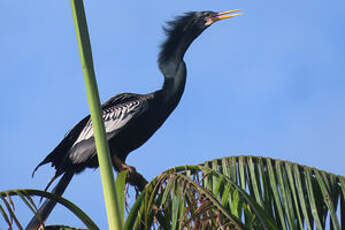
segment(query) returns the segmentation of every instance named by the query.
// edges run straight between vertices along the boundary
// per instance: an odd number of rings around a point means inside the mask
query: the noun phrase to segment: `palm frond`
[[[0,192],[0,200],[1,198],[0,207],[0,212],[2,216],[7,224],[9,229],[13,229],[14,225],[19,229],[24,229],[22,224],[18,218],[15,213],[15,205],[11,197],[18,196],[22,200],[25,205],[31,210],[34,215],[37,215],[38,209],[31,197],[34,196],[38,196],[55,200],[56,201],[68,209],[80,219],[85,225],[89,229],[98,229],[97,225],[91,220],[91,218],[86,215],[81,209],[71,202],[63,198],[51,193],[43,191],[30,189],[19,189],[15,190],[11,190]],[[56,226],[58,230],[64,226]],[[1,205],[4,204],[5,208]]]
[[[345,229],[344,197],[345,193],[345,178],[310,167],[276,159],[251,156],[233,156],[206,162],[195,166],[186,166],[176,167],[164,172],[151,181],[135,203],[128,216],[125,229],[216,229],[257,229],[340,229]]]

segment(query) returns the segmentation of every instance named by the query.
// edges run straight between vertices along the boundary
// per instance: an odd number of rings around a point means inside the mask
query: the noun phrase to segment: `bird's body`
[[[166,117],[159,114],[152,115],[152,110],[159,107],[159,98],[155,97],[156,93],[144,94],[145,95],[125,93],[111,98],[102,105],[102,117],[105,123],[106,135],[108,141],[111,154],[116,156],[124,163],[128,154],[143,144],[160,126]],[[98,164],[91,119],[89,115],[82,120],[68,133],[60,144],[41,162],[39,166],[48,162],[52,162],[58,176],[67,171],[73,171],[78,173],[88,167],[93,168],[98,167]]]
[[[102,105],[102,115],[104,122],[112,160],[115,169],[119,171],[126,167],[125,161],[128,154],[139,147],[146,142],[163,123],[175,108],[179,102],[184,91],[186,79],[186,66],[183,58],[186,51],[192,42],[208,27],[216,21],[235,16],[239,14],[225,15],[239,10],[232,10],[219,13],[209,11],[201,12],[191,12],[184,15],[169,23],[169,27],[165,28],[168,38],[162,45],[161,51],[158,58],[159,67],[164,76],[164,83],[162,89],[148,94],[138,94],[126,93],[120,94],[111,98]],[[98,167],[98,163],[93,133],[91,118],[87,116],[74,126],[55,149],[35,168],[34,172],[42,165],[50,162],[56,169],[55,175],[49,184],[60,175],[64,175],[57,185],[53,190],[54,194],[61,195],[72,178],[74,174],[78,173],[89,167],[93,168]],[[39,211],[43,220],[45,220],[55,205],[52,201],[48,200],[41,206]],[[38,218],[31,220],[26,229],[35,229],[33,226],[38,223]]]
[[[173,81],[165,84],[170,86],[168,89],[163,89],[147,94],[140,94],[126,93],[120,94],[111,98],[102,105],[102,117],[104,121],[106,134],[110,151],[112,157],[117,157],[123,164],[128,154],[145,143],[164,122],[177,105],[182,95],[185,83],[186,74],[183,74],[182,79],[177,82]],[[71,172],[78,173],[82,171],[86,168],[93,168],[98,167],[98,163],[93,133],[92,122],[89,114],[70,130],[56,148],[36,167],[35,171],[42,165],[51,162],[56,170],[55,178],[66,172]],[[123,165],[118,165],[114,164],[114,168],[119,171]],[[184,63],[182,68],[185,69]]]

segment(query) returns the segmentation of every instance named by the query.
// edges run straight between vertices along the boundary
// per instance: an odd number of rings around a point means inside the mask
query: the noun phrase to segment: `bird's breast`
[[[140,116],[131,122],[123,129],[117,133],[114,137],[109,140],[109,145],[112,153],[116,153],[121,160],[124,162],[129,153],[138,148],[146,142],[157,130],[163,123],[166,120],[167,116],[162,116],[165,114],[158,108],[152,107],[146,111]]]

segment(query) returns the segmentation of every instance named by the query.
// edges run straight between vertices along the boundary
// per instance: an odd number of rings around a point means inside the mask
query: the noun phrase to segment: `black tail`
[[[49,199],[46,199],[45,201],[39,209],[37,215],[34,216],[26,227],[25,230],[37,230],[41,224],[41,223],[45,222],[51,212],[55,206],[57,202]],[[70,182],[74,174],[73,172],[66,172],[59,181],[57,185],[54,188],[51,193],[55,194],[56,195],[61,196]]]

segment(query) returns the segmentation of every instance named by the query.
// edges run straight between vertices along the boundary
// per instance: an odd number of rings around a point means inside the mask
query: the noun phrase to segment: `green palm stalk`
[[[91,47],[84,9],[83,0],[71,0],[72,13],[77,37],[82,66],[86,88],[90,112],[92,120],[94,135],[98,157],[101,176],[108,220],[109,229],[114,230],[118,230],[122,229],[122,223],[114,180],[114,177],[109,152],[109,148],[106,139],[104,124],[101,115],[101,108],[93,64]]]

